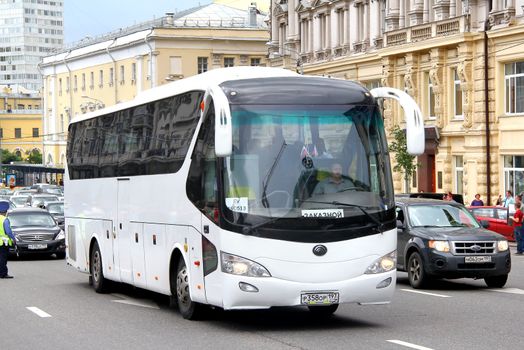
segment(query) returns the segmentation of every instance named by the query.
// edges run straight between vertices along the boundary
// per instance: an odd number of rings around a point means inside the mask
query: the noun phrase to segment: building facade
[[[271,32],[269,65],[298,70],[306,74],[325,75],[359,81],[368,87],[387,86],[399,88],[410,94],[419,104],[424,115],[426,127],[426,153],[418,158],[420,165],[409,189],[404,187],[401,174],[394,174],[396,191],[451,191],[464,194],[469,202],[477,192],[491,202],[508,189],[519,193],[524,190],[524,124],[519,122],[524,113],[524,15],[522,0],[452,0],[446,1],[422,0],[273,0],[271,10]],[[386,101],[384,113],[387,128],[403,124],[402,115],[397,105]]]
[[[46,136],[44,142],[45,164],[65,165],[65,153],[67,126],[70,119],[79,114],[133,99],[141,91],[219,67],[265,65],[267,50],[266,44],[269,38],[267,26],[264,22],[264,15],[260,14],[254,6],[241,10],[215,3],[168,15],[157,20],[141,24],[85,42],[80,42],[54,55],[46,57],[40,66],[44,76],[44,128]]]
[[[64,37],[63,30],[64,26],[63,17],[63,0],[0,0],[0,84],[9,85],[18,85],[31,90],[40,90],[42,83],[42,78],[38,68],[38,63],[52,51],[62,47]]]
[[[38,92],[27,90],[18,86],[14,86],[0,85],[0,149],[6,149],[13,153],[17,154],[23,158],[26,158],[29,152],[37,151],[41,154],[43,150],[42,133],[42,119],[41,96]]]

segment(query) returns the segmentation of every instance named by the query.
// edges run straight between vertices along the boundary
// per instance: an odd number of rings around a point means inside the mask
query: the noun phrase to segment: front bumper
[[[427,256],[429,260],[426,265],[426,269],[429,274],[439,276],[445,278],[482,278],[507,274],[511,271],[511,258],[509,250],[507,251],[489,255],[492,261],[489,263],[466,263],[464,255],[453,255],[450,253],[443,253],[432,250],[428,250]]]
[[[58,240],[33,242],[17,241],[17,249],[19,254],[46,254],[61,253],[65,253],[65,239]],[[14,245],[8,249],[11,254],[16,254]],[[46,245],[44,249],[42,245]]]
[[[296,306],[301,305],[301,294],[311,292],[339,292],[339,303],[380,304],[385,304],[391,301],[396,286],[396,269],[390,272],[370,275],[362,275],[348,280],[325,283],[300,283],[269,277],[257,278],[232,275],[223,273],[223,309],[264,309],[279,306]],[[239,286],[240,281],[257,287],[258,292],[250,292],[242,291]],[[376,288],[380,283],[388,279],[392,282],[386,287]]]

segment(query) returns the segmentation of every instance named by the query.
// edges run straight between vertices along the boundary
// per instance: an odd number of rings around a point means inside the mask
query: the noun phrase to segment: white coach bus
[[[424,148],[424,130],[419,108],[407,94],[391,88],[380,88],[369,91],[355,82],[319,77],[302,76],[286,70],[260,67],[240,67],[214,70],[143,92],[131,101],[77,117],[69,125],[65,182],[67,262],[78,270],[90,274],[90,281],[97,292],[103,292],[111,280],[169,295],[186,319],[196,318],[205,304],[228,309],[258,309],[280,306],[304,305],[318,314],[332,314],[340,303],[380,304],[389,302],[394,292],[396,279],[396,222],[391,169],[383,121],[377,98],[391,97],[399,101],[405,111],[408,148],[412,154],[421,154]]]

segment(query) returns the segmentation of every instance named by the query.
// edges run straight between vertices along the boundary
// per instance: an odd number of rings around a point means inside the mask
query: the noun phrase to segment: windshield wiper
[[[376,224],[379,230],[379,231],[383,231],[383,224],[375,218],[370,214],[368,213],[366,209],[367,207],[355,204],[343,203],[344,202],[334,201],[329,202],[325,201],[316,201],[304,200],[300,202],[302,203],[306,203],[323,204],[329,204],[337,206],[342,206],[356,208],[362,211],[372,222]]]
[[[273,223],[277,221],[283,217],[274,217],[272,218],[254,225],[248,226],[244,226],[242,229],[242,233],[246,235],[250,235],[253,231],[260,227],[268,224]]]
[[[273,172],[281,157],[285,147],[287,145],[285,141],[284,140],[277,155],[271,167],[268,172],[264,178],[263,183],[263,189],[261,202],[264,207],[267,208],[269,207],[269,203],[267,199],[267,193],[266,195],[267,187],[272,176]]]

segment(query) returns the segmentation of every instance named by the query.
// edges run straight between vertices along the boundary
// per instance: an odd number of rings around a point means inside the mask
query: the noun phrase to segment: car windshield
[[[361,207],[369,213],[378,213],[393,207],[389,157],[384,132],[383,119],[375,106],[332,105],[307,106],[232,105],[233,134],[233,154],[225,160],[224,184],[225,206],[232,214],[233,221],[237,223],[249,223],[251,216],[298,218],[306,217],[325,218],[344,218],[363,214]]]
[[[437,205],[414,205],[408,206],[409,220],[412,227],[467,227],[479,228],[480,226],[476,220],[469,211],[462,207],[446,204],[439,204]]]
[[[26,196],[21,196],[19,197],[11,197],[11,201],[15,204],[18,205],[22,205],[26,203],[28,197]]]
[[[51,214],[60,215],[64,215],[64,204],[62,203],[54,203],[52,204],[48,204],[47,208],[48,210]]]
[[[39,196],[37,197],[33,197],[33,202],[43,202],[58,201],[58,197],[54,196]]]
[[[32,212],[28,212],[26,213],[11,213],[9,216],[9,220],[12,227],[26,227],[30,226],[47,227],[55,227],[55,222],[50,214],[43,212],[44,213]]]

